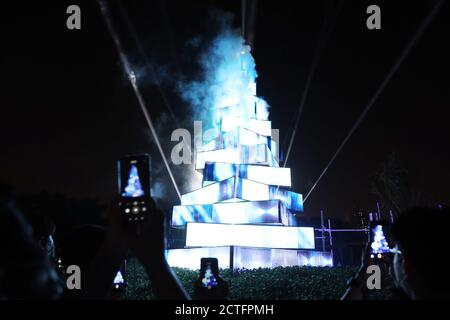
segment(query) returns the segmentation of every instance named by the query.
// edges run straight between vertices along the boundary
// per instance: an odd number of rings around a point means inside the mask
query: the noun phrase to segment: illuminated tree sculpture
[[[243,44],[240,38],[232,35],[226,35],[217,39],[213,45],[215,57],[213,66],[208,74],[215,83],[209,82],[211,92],[209,101],[214,101],[213,117],[218,133],[217,138],[204,142],[202,148],[196,152],[195,169],[204,174],[201,188],[181,196],[181,204],[173,208],[171,226],[175,228],[186,228],[185,248],[170,250],[168,256],[169,263],[174,266],[198,268],[201,257],[215,257],[219,259],[221,268],[230,266],[230,257],[234,268],[273,267],[277,266],[302,265],[332,266],[332,259],[329,253],[315,251],[314,228],[298,226],[296,216],[303,213],[302,195],[289,190],[291,186],[291,169],[279,166],[277,135],[278,130],[272,130],[267,103],[256,95],[256,78],[255,63],[250,51],[250,47]]]

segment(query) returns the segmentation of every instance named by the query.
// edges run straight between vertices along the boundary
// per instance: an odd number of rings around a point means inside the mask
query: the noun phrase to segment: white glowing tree
[[[291,186],[291,173],[289,168],[280,167],[278,157],[279,147],[272,130],[267,103],[256,95],[256,76],[255,63],[250,51],[250,47],[244,44],[240,38],[232,34],[227,34],[216,39],[208,53],[211,59],[203,62],[207,78],[205,82],[207,99],[202,100],[208,104],[218,133],[217,138],[204,142],[203,147],[196,151],[195,168],[203,174],[202,186],[198,189],[181,196],[181,205],[173,207],[171,227],[186,228],[185,249],[169,250],[169,264],[181,266],[196,266],[201,256],[214,256],[219,258],[221,265],[226,264],[232,254],[234,267],[267,267],[293,265],[331,265],[330,256],[321,252],[307,251],[315,248],[314,229],[310,227],[299,227],[295,216],[303,211],[302,195],[288,190]]]

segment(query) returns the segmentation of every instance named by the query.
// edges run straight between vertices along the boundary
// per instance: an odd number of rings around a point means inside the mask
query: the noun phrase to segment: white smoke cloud
[[[192,116],[181,121],[186,128],[192,129],[194,121],[202,121],[204,134],[210,128],[217,128],[218,122],[218,110],[222,107],[237,106],[235,115],[244,120],[255,113],[255,99],[256,89],[255,84],[257,77],[256,65],[249,46],[244,43],[239,31],[231,28],[231,19],[223,13],[216,18],[221,25],[219,34],[209,43],[204,46],[204,51],[199,54],[198,62],[201,69],[201,75],[199,79],[190,81],[176,80],[172,77],[168,77],[169,72],[158,72],[167,69],[159,67],[156,73],[157,80],[147,80],[151,83],[171,82],[182,99],[189,104]],[[176,180],[182,193],[189,192],[201,187],[202,175],[195,171],[194,164],[186,165],[171,166]],[[169,185],[170,181],[166,177],[165,170],[161,165],[154,171],[156,178],[153,185],[153,195],[158,198],[167,198],[169,192],[173,187]],[[259,107],[258,118],[269,119],[269,105],[262,98],[257,98]],[[169,136],[168,132],[167,119],[158,122],[157,131],[165,137]],[[195,37],[191,44],[196,49],[202,48],[202,41],[200,37]]]
[[[237,31],[227,28],[217,36],[205,50],[201,55],[199,60],[202,71],[202,79],[198,81],[194,81],[186,83],[181,81],[178,85],[178,90],[182,98],[190,104],[193,110],[194,116],[194,120],[202,121],[206,127],[215,127],[219,120],[217,116],[217,112],[219,108],[239,105],[238,110],[239,114],[235,115],[244,119],[248,118],[254,112],[255,106],[255,88],[251,85],[256,82],[257,74],[255,61],[248,46]],[[267,119],[269,115],[269,105],[262,99],[257,100],[263,111],[264,117]]]

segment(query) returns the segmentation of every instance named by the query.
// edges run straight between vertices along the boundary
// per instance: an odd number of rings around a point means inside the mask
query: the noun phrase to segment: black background
[[[160,159],[130,86],[121,69],[118,56],[95,1],[2,2],[1,19],[1,37],[0,181],[12,184],[18,193],[56,192],[79,198],[99,198],[106,202],[116,193],[115,163],[125,154],[149,152],[155,165]],[[377,200],[371,192],[371,177],[392,151],[398,153],[411,173],[423,187],[423,202],[428,205],[445,204],[450,194],[448,165],[450,161],[448,116],[450,107],[449,28],[449,7],[447,3],[403,64],[306,203],[305,214],[317,215],[322,208],[327,216],[346,219],[355,208],[374,210]],[[368,1],[344,1],[335,26],[327,43],[311,86],[288,166],[292,168],[293,190],[305,194],[319,175],[435,1],[376,1],[382,11],[382,30],[370,31],[366,27]],[[330,1],[261,1],[257,3],[254,51],[258,74],[258,94],[270,103],[273,128],[280,128],[280,142],[288,140],[302,93],[312,62],[323,19],[329,16]],[[214,8],[235,14],[234,27],[240,27],[240,1],[160,1],[123,1],[149,60],[158,65],[167,66],[173,76],[191,78],[198,75],[197,52],[187,45],[197,36],[206,44],[215,33],[210,11]],[[141,86],[152,117],[169,132],[178,127],[175,123],[161,121],[166,108],[156,88],[144,79]],[[117,1],[110,1],[115,21],[131,60],[136,64],[144,65],[119,14]],[[163,86],[176,116],[184,126],[190,109],[172,88]],[[82,29],[78,31],[66,29],[66,7],[77,3],[82,9]],[[167,207],[179,203],[169,182],[166,197]],[[173,143],[164,134],[161,138],[168,154]],[[163,169],[154,173],[169,181]]]

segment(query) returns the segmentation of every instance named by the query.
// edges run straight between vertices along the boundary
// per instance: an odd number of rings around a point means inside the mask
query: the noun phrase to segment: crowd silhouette
[[[166,261],[165,254],[166,243],[164,214],[152,200],[149,220],[143,224],[133,225],[123,223],[115,200],[107,210],[108,223],[104,226],[93,224],[78,225],[68,230],[55,241],[55,224],[49,216],[44,214],[28,215],[18,209],[11,188],[4,186],[0,186],[0,299],[48,299],[52,300],[79,299],[116,299],[113,282],[128,256],[136,257],[144,267],[150,279],[155,297],[159,299],[185,300],[189,299],[210,300],[227,300],[229,293],[228,283],[220,277],[217,260],[202,258],[199,277],[194,286],[194,294],[191,298]],[[391,238],[391,253],[385,256],[383,266],[389,273],[395,284],[398,298],[413,299],[450,299],[450,281],[447,276],[446,263],[448,236],[442,226],[450,226],[450,214],[448,209],[418,207],[406,211],[396,220],[392,227]],[[341,297],[345,300],[356,300],[367,299],[368,291],[366,283],[369,276],[367,269],[373,262],[368,249],[363,252],[361,267],[358,272],[349,282],[347,291]],[[76,265],[82,270],[81,287],[77,290],[68,290],[63,266]]]

